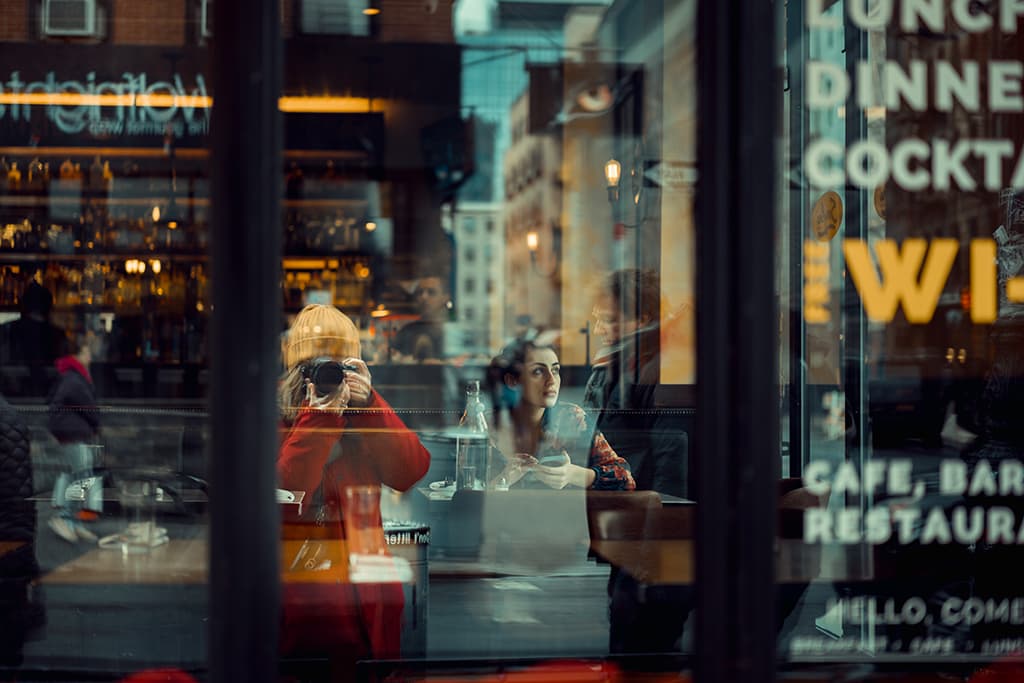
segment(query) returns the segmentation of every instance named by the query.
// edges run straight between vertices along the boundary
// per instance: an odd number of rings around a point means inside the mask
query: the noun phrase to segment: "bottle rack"
[[[188,350],[202,346],[180,338],[200,332],[211,309],[206,251],[209,231],[209,187],[205,172],[208,155],[205,150],[159,150],[0,148],[0,311],[11,315],[21,307],[20,295],[31,280],[43,285],[54,297],[54,321],[68,326],[80,314],[105,314],[123,318],[141,339],[134,347],[135,359],[163,362],[204,362]],[[327,300],[354,311],[366,305],[372,289],[374,259],[366,225],[371,204],[365,183],[341,176],[332,162],[318,158],[289,163],[284,170],[282,302],[286,310],[298,310],[307,300]]]

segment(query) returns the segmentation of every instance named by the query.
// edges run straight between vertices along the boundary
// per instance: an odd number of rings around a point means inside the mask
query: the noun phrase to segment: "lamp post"
[[[611,215],[612,227],[613,263],[616,271],[624,266],[623,240],[624,227],[621,223],[619,208],[619,185],[621,178],[621,163],[614,158],[610,158],[605,164],[604,169]]]
[[[604,170],[607,183],[608,197],[610,203],[616,203],[619,198],[619,184],[621,177],[621,164],[616,159],[612,158],[606,162]]]

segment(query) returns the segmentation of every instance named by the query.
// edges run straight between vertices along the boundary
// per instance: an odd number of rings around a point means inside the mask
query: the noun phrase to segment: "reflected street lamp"
[[[607,161],[604,168],[605,176],[607,182],[608,196],[609,202],[616,203],[619,198],[619,184],[621,177],[621,164],[613,158]]]

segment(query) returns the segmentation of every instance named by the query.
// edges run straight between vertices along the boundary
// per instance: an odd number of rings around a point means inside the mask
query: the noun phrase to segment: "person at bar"
[[[393,359],[402,363],[440,362],[445,356],[444,341],[444,323],[448,317],[450,301],[450,294],[442,276],[432,274],[418,279],[414,293],[415,306],[421,318],[403,326],[395,336],[392,346]]]
[[[631,490],[636,487],[628,463],[614,452],[601,432],[594,429],[583,409],[573,403],[559,402],[561,379],[559,358],[553,347],[537,345],[527,340],[519,340],[508,348],[497,360],[497,364],[504,367],[503,381],[517,396],[511,411],[510,429],[505,444],[499,444],[499,451],[512,454],[495,480],[494,485],[547,487],[557,489],[568,487],[602,490]]]
[[[428,471],[430,455],[373,387],[371,375],[362,359],[357,325],[333,306],[314,304],[301,309],[281,342],[285,369],[279,387],[282,439],[277,464],[278,483],[285,490],[306,491],[306,515],[330,537],[344,538],[341,509],[345,486],[384,485],[400,491],[408,490]],[[324,592],[314,610],[304,601],[303,588],[287,582],[283,588],[281,652],[284,658],[328,658],[334,680],[351,680],[358,659],[396,657],[399,652],[403,588],[398,583],[326,584],[316,587]],[[331,386],[324,388],[322,378],[310,370],[325,361],[340,363],[345,373]],[[376,523],[381,524],[378,509]]]
[[[15,390],[19,396],[40,396],[46,394],[49,383],[48,370],[63,350],[64,342],[64,332],[50,321],[53,304],[53,296],[48,289],[33,280],[26,287],[21,296],[21,316],[16,320],[0,325],[0,362],[3,366],[22,365],[28,369],[29,376],[27,382],[19,384]]]

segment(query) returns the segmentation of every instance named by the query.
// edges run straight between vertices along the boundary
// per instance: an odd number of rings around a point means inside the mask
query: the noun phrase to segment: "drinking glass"
[[[364,485],[362,486],[349,486],[344,488],[342,512],[349,554],[373,555],[386,554],[386,550],[380,510],[381,492],[380,486]]]

